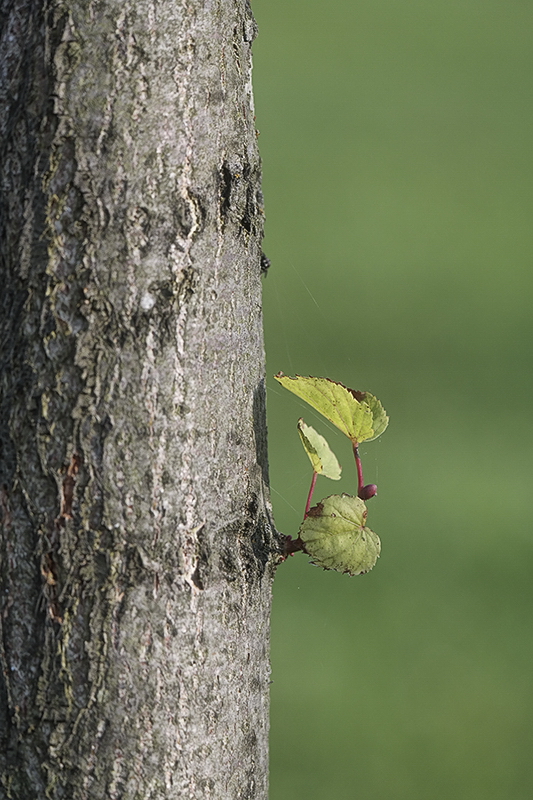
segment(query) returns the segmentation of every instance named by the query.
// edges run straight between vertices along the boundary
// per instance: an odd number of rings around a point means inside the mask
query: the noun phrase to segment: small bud
[[[363,500],[367,500],[376,495],[377,493],[377,485],[373,484],[366,485],[359,491],[358,496]]]

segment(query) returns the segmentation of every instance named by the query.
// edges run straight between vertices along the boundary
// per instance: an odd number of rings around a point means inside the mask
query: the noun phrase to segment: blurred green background
[[[271,800],[450,800],[530,800],[533,795],[533,578],[531,368],[533,269],[532,259],[533,5],[524,1],[252,0],[261,33],[254,45],[254,83],[267,213],[265,251],[273,263],[264,286],[272,495],[277,525],[285,534],[297,534],[311,475],[294,426],[300,415],[326,435],[345,469],[340,484],[319,477],[316,498],[343,491],[354,493],[356,475],[348,441],[270,377],[275,373],[327,376],[379,396],[392,419],[383,438],[362,447],[366,481],[379,483],[379,496],[369,502],[369,525],[382,537],[382,556],[373,572],[358,579],[317,569],[300,553],[279,568],[275,581],[272,644]]]

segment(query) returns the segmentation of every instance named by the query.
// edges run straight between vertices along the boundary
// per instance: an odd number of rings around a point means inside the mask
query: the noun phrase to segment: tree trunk
[[[0,208],[2,361],[1,370],[1,568],[0,797],[20,799],[267,798],[267,778],[270,588],[278,545],[268,509],[260,266],[263,211],[251,85],[251,45],[256,28],[247,0],[90,0],[62,0],[44,5],[38,0],[3,0],[0,116],[2,173]]]

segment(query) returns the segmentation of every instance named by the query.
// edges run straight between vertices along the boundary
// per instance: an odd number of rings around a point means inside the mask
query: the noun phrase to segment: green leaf
[[[381,546],[379,537],[371,530],[365,526],[367,511],[365,504],[360,498],[345,494],[328,496],[309,511],[300,528],[299,536],[304,544],[305,551],[311,556],[312,563],[325,569],[331,569],[352,575],[364,574],[373,568],[380,554]]]
[[[388,419],[380,402],[372,395],[347,388],[343,384],[324,378],[297,376],[293,378],[285,375],[280,371],[275,377],[283,386],[307,402],[341,430],[355,444],[368,440],[377,438],[387,427]]]
[[[305,450],[311,462],[314,472],[334,480],[339,480],[341,476],[341,468],[334,453],[331,450],[326,440],[312,427],[307,425],[301,417],[298,422],[298,431]]]
[[[384,432],[388,425],[389,419],[380,401],[374,396],[368,392],[361,392],[360,394],[364,395],[364,401],[369,407],[371,411],[373,420],[372,426],[373,428],[373,435],[365,441],[371,441],[379,437]]]

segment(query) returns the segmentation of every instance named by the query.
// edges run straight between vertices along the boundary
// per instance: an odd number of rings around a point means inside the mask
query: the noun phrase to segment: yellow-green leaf
[[[318,433],[313,427],[307,425],[301,417],[298,422],[298,431],[305,450],[311,462],[314,472],[334,480],[339,480],[341,476],[341,468],[336,457],[330,448],[325,438]]]
[[[365,441],[370,441],[376,439],[384,432],[388,425],[389,419],[380,401],[374,396],[368,392],[362,392],[357,394],[364,395],[364,401],[370,408],[372,415],[372,419],[373,435]]]
[[[377,437],[384,431],[388,421],[382,406],[376,398],[368,393],[350,389],[339,383],[326,378],[296,376],[292,378],[280,372],[275,377],[283,386],[307,402],[335,425],[356,444]],[[374,420],[374,412],[376,416],[376,424]],[[366,399],[368,394],[369,403]]]
[[[327,497],[309,511],[300,528],[299,536],[304,544],[305,551],[311,556],[312,563],[325,569],[331,569],[352,575],[364,574],[373,568],[380,554],[381,546],[379,536],[365,526],[367,511],[365,504],[360,498],[345,494]]]

